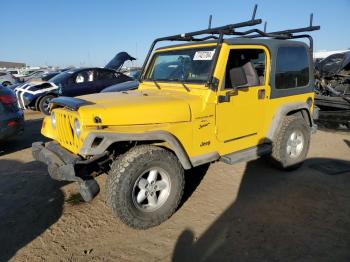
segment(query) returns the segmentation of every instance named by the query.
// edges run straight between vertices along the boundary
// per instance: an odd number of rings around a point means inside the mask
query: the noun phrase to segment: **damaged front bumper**
[[[64,181],[77,182],[79,185],[79,191],[82,197],[86,201],[91,201],[99,192],[99,186],[92,176],[90,174],[90,167],[94,164],[96,160],[100,159],[104,156],[99,156],[95,158],[87,160],[84,160],[61,147],[58,143],[52,141],[45,144],[42,142],[36,142],[32,144],[32,153],[35,160],[45,163],[48,167],[48,172],[52,179],[57,180]]]

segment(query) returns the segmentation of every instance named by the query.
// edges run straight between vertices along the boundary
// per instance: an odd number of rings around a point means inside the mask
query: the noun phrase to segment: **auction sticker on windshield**
[[[194,56],[193,59],[194,60],[212,60],[213,58],[213,56],[215,52],[215,50],[211,50],[213,51],[197,51]]]

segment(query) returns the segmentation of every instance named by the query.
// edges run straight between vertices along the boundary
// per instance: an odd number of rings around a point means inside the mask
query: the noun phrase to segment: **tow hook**
[[[99,185],[98,184],[94,179],[89,179],[91,180],[87,180],[80,182],[79,183],[79,191],[81,195],[85,202],[89,202],[90,201],[99,193],[100,189]]]

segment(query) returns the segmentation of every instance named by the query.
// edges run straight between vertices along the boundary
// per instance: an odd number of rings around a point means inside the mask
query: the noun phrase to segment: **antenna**
[[[256,13],[258,5],[256,4],[255,4],[253,12],[252,19],[250,20],[255,20]]]
[[[267,21],[265,21],[264,26],[264,33],[266,33],[267,25]]]
[[[212,15],[210,15],[209,18],[209,22],[208,29],[211,29],[212,19]]]

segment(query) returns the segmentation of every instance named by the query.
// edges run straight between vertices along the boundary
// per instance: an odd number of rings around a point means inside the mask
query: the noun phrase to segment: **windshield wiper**
[[[148,79],[153,82],[158,89],[161,90],[160,86],[157,82],[156,80]]]
[[[180,82],[182,85],[186,90],[186,91],[190,92],[190,88],[186,85],[184,81],[180,79],[172,79],[173,81]]]
[[[186,90],[186,91],[190,92],[190,88],[182,81],[179,81]]]

